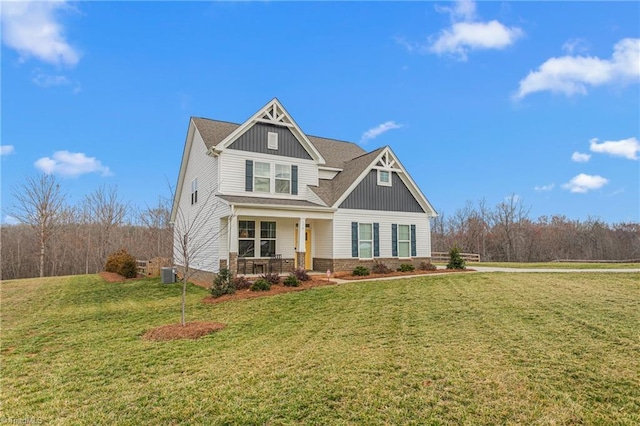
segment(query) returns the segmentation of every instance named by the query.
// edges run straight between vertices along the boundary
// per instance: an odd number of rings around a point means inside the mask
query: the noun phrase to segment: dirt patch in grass
[[[106,282],[111,283],[117,283],[138,280],[145,277],[140,276],[133,278],[126,278],[116,273],[103,271],[98,273],[99,276],[103,278]]]
[[[196,339],[220,330],[226,327],[226,325],[218,322],[189,322],[183,327],[181,323],[162,326],[149,330],[141,337],[146,340],[157,341],[166,341],[184,339]]]
[[[270,291],[252,291],[248,289],[238,290],[234,294],[226,295],[216,298],[209,296],[202,300],[203,303],[208,303],[213,304],[227,301],[247,299],[267,296],[310,289],[310,288],[337,284],[333,281],[328,281],[326,277],[321,276],[312,276],[310,281],[302,281],[298,287],[287,287],[282,284],[272,285]]]
[[[420,275],[444,274],[457,273],[473,272],[475,270],[467,268],[463,270],[442,269],[434,270],[417,270],[405,272],[398,271],[394,271],[386,274],[376,274],[372,273],[368,275],[364,276],[355,276],[348,272],[336,273],[336,278],[347,280],[356,280],[371,279],[391,277],[398,277]]]

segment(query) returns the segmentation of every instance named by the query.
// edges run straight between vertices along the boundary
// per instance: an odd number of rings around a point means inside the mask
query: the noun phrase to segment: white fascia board
[[[281,123],[289,128],[303,145],[317,164],[322,165],[326,163],[326,162],[320,153],[310,141],[291,116],[276,98],[274,98],[259,110],[251,117],[238,127],[233,132],[214,147],[211,148],[210,151],[221,152],[234,142],[241,135],[248,130],[251,126],[257,122],[264,122],[261,117],[267,112],[267,110],[275,105],[283,111],[284,115],[291,121],[292,125],[290,126],[284,123]]]
[[[174,197],[172,205],[171,218],[171,222],[175,222],[180,198],[184,182],[184,178],[188,164],[188,160],[193,142],[194,136],[194,132],[197,130],[191,117],[190,119],[187,136],[185,140],[180,168],[178,178],[174,192]]]
[[[297,207],[293,208],[283,208],[272,206],[265,208],[264,205],[246,204],[233,204],[235,213],[238,216],[278,217],[287,218],[299,218],[303,217],[307,219],[325,219],[329,220],[334,218],[335,209],[322,208],[318,209]]]
[[[340,172],[344,170],[341,168],[332,167],[324,166],[318,166],[318,168],[319,170],[332,171]]]

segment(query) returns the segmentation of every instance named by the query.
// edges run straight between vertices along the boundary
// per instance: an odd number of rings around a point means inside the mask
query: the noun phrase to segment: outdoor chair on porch
[[[281,274],[282,274],[282,255],[280,254],[276,254],[269,258],[268,268],[270,273],[277,272]]]
[[[247,259],[244,257],[239,257],[237,261],[237,268],[238,274],[243,273],[241,274],[246,275]]]

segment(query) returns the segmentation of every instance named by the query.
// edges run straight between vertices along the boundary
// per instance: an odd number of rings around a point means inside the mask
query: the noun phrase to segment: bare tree
[[[87,213],[90,223],[97,225],[99,232],[96,248],[97,260],[100,265],[104,265],[107,256],[112,249],[111,241],[113,230],[120,226],[124,222],[128,209],[128,205],[123,202],[118,198],[117,187],[112,187],[108,188],[102,185],[93,192],[86,196],[84,202],[85,212]]]
[[[38,236],[39,248],[39,277],[45,277],[45,259],[46,247],[49,240],[54,235],[59,217],[65,205],[66,195],[61,189],[60,182],[54,175],[42,174],[35,177],[29,177],[12,191],[17,204],[13,207],[11,215],[21,222],[30,226]]]
[[[216,203],[214,195],[211,191],[206,195],[205,199],[197,203],[191,208],[186,210],[181,208],[178,202],[175,207],[173,227],[173,248],[174,262],[182,279],[181,316],[181,325],[186,326],[186,296],[187,284],[197,271],[193,266],[203,260],[207,252],[211,250],[212,245],[218,241],[220,235],[225,228],[220,223],[216,224],[219,229],[215,230],[214,217],[217,217],[217,212],[221,203]]]

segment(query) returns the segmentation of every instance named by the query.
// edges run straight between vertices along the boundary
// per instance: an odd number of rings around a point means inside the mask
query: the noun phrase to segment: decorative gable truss
[[[288,128],[314,162],[319,165],[323,165],[326,163],[324,158],[280,103],[276,97],[242,124],[218,144],[210,148],[209,154],[220,153],[231,146],[235,141],[257,123],[261,123]]]
[[[386,146],[360,174],[352,183],[344,193],[333,203],[333,207],[339,207],[365,179],[374,169],[377,173],[377,185],[385,187],[393,186],[393,175],[399,178],[406,187],[425,213],[431,217],[436,217],[437,213],[425,196],[407,172],[389,146]]]

